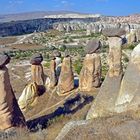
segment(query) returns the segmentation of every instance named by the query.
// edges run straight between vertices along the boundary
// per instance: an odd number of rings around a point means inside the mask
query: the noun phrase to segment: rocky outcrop
[[[98,94],[93,103],[93,104],[90,109],[87,115],[86,119],[91,119],[93,118],[106,116],[111,115],[113,110],[115,106],[115,102],[117,98],[119,91],[121,83],[122,78],[122,74],[121,57],[121,47],[120,38],[114,38],[118,41],[117,42],[113,44],[113,42],[112,38],[110,38],[109,43],[109,53],[108,58],[109,70],[103,83]]]
[[[125,117],[128,115],[124,115],[120,116],[115,116],[102,119],[101,118],[92,120],[93,121],[72,121],[65,125],[58,135],[55,140],[95,140],[110,140],[108,139],[115,140],[125,140],[123,139],[130,140],[139,140],[140,138],[139,130],[140,128],[140,121],[138,120],[134,120],[134,119],[130,117]]]
[[[84,59],[83,65],[82,69],[80,73],[79,84],[79,89],[82,91],[90,91],[94,88],[98,88],[100,86],[101,82],[101,59],[99,55],[99,54],[94,53],[92,54],[87,54],[85,58]]]
[[[139,97],[140,88],[139,83],[140,85],[139,77],[140,79],[140,43],[133,51],[131,55],[130,61],[127,68],[123,78],[122,81],[121,86],[117,99],[115,103],[116,107],[115,111],[119,113],[122,112],[129,110],[137,110],[139,108],[140,102],[140,95]]]
[[[72,69],[72,64],[71,59],[68,55],[68,57],[64,57],[62,64],[61,71],[58,83],[57,90],[58,95],[66,95],[64,94],[74,89],[74,77]]]
[[[12,127],[25,127],[25,120],[23,115],[17,103],[12,87],[10,82],[8,70],[6,66],[5,65],[9,63],[10,59],[10,57],[6,55],[0,55],[0,130],[5,130]]]

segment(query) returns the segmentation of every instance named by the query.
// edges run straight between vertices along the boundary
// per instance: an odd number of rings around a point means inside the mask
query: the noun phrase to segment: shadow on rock
[[[86,105],[93,101],[94,97],[93,99],[93,96],[89,96],[83,95],[78,94],[77,96],[71,99],[67,100],[66,101],[63,105],[63,107],[58,107],[53,113],[46,115],[40,117],[36,119],[27,121],[27,125],[29,130],[35,132],[39,130],[37,129],[44,129],[48,127],[49,126],[48,121],[53,120],[53,119],[62,115],[67,115],[76,113],[77,111],[81,109]]]

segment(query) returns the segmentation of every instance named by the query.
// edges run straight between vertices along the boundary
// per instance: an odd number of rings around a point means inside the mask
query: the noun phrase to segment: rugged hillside
[[[36,31],[38,32],[41,31],[45,31],[49,29],[52,29],[53,28],[53,24],[59,22],[57,23],[63,22],[67,22],[79,20],[78,21],[90,22],[94,22],[99,20],[98,18],[84,19],[83,18],[81,19],[77,18],[79,19],[73,18],[74,19],[68,18],[58,18],[60,19],[52,18],[44,18],[42,19],[25,20],[23,21],[17,21],[2,23],[0,23],[0,36],[5,36],[20,35],[25,34],[32,33]]]

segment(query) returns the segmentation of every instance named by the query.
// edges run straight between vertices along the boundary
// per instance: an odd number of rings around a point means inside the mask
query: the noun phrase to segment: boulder
[[[34,106],[35,102],[36,103],[38,95],[39,97],[38,91],[38,87],[36,83],[34,82],[32,83],[30,83],[30,84],[26,86],[21,95],[19,98],[18,103],[20,107],[20,109],[23,111],[27,111],[25,110],[30,109],[30,107]]]
[[[58,83],[57,90],[58,95],[63,95],[68,92],[74,89],[74,77],[72,69],[72,64],[71,59],[70,57],[66,57],[63,59],[62,68],[61,66],[61,71]]]
[[[44,85],[45,83],[45,79],[43,78],[45,78],[42,64],[38,65],[31,65],[31,81],[36,83],[38,85]]]
[[[0,68],[2,68],[9,63],[11,58],[6,54],[0,54]]]
[[[30,63],[33,65],[40,65],[43,60],[43,56],[41,54],[37,53],[38,54],[34,54],[31,58]]]
[[[101,45],[100,41],[97,39],[93,39],[88,42],[86,47],[85,50],[86,53],[89,54],[95,53],[100,49]]]
[[[17,128],[25,127],[25,119],[19,107],[15,96],[11,85],[9,75],[8,70],[6,66],[2,66],[4,67],[0,69],[0,130],[4,130],[8,129],[12,127],[19,127]],[[9,57],[8,60],[5,64],[7,64],[9,60]]]
[[[126,34],[126,31],[124,29],[118,28],[106,28],[102,30],[102,34],[105,36],[110,37],[120,37]]]
[[[121,46],[115,46],[111,44],[109,46],[109,53],[108,58],[109,70],[103,83],[98,94],[93,103],[93,104],[90,109],[87,115],[86,119],[90,119],[94,118],[107,116],[112,115],[112,113],[114,110],[115,106],[115,102],[117,98],[119,91],[121,83],[122,78],[122,74],[121,57],[121,50],[122,52]]]
[[[80,73],[79,84],[79,89],[82,91],[90,91],[94,88],[96,88],[100,86],[101,82],[101,59],[99,55],[100,54],[96,54],[94,53],[92,54],[87,54],[85,58],[84,59],[83,65],[82,69]]]

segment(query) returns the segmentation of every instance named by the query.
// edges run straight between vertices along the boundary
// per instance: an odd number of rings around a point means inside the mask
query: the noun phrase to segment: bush
[[[65,45],[61,45],[60,44],[59,49],[61,52],[65,52],[66,48],[66,46]]]
[[[50,66],[50,62],[46,62],[44,65],[44,67],[49,68]]]
[[[80,74],[80,72],[82,68],[82,63],[80,59],[76,60],[75,59],[74,65],[74,69],[77,74]]]
[[[133,44],[129,45],[128,44],[128,49],[133,50],[135,47],[135,45]]]

